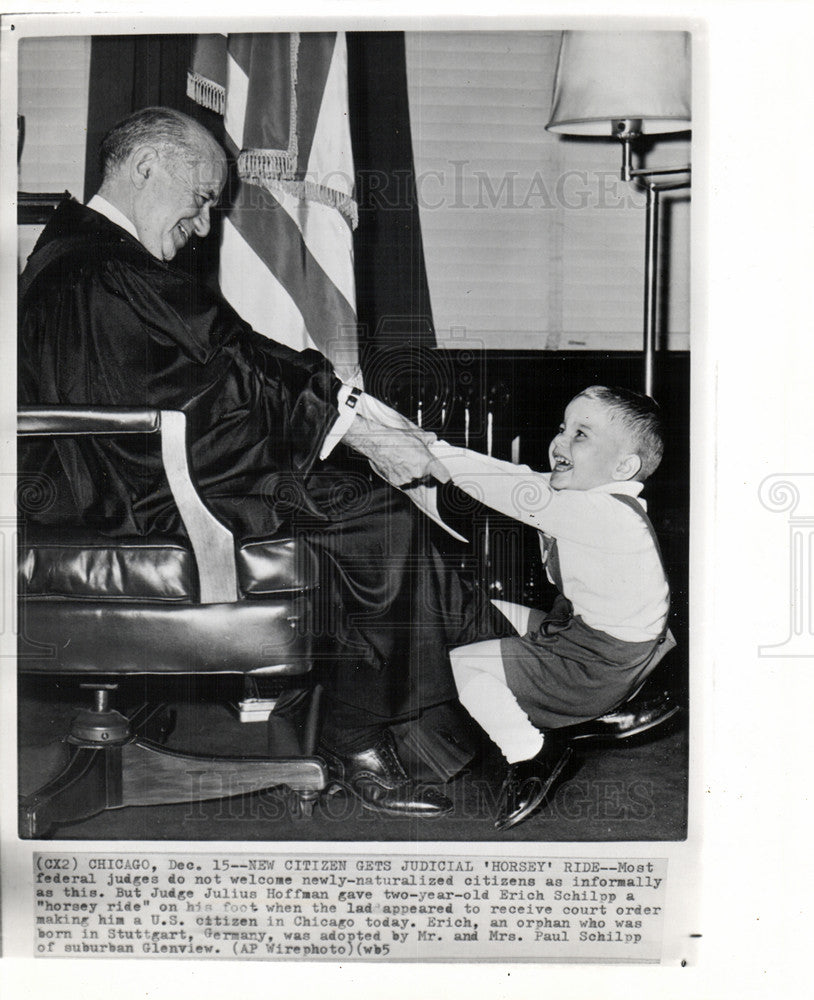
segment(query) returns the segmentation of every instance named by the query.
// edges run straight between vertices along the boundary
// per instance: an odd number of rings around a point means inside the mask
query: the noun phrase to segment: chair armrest
[[[40,407],[20,407],[18,413],[18,436],[71,436],[152,433],[159,432],[161,427],[161,411],[149,408],[85,407],[44,406]]]
[[[18,433],[22,436],[73,436],[160,433],[162,460],[172,494],[191,545],[198,570],[201,604],[231,603],[239,598],[233,536],[227,527],[217,520],[203,502],[194,485],[189,468],[186,444],[186,417],[182,411],[107,407],[21,407],[18,416]]]

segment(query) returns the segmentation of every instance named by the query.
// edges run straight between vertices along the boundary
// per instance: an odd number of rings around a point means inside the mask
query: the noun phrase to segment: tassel
[[[187,78],[187,95],[198,104],[221,115],[224,113],[225,101],[225,87],[210,80],[192,71],[188,71]]]
[[[240,152],[237,165],[239,178],[263,186],[264,182],[285,179],[293,179],[296,169],[296,156],[292,156],[289,151],[268,149],[248,149]]]
[[[238,176],[245,182],[254,184],[267,190],[285,192],[301,200],[308,200],[328,205],[338,210],[349,222],[354,230],[358,227],[358,205],[353,197],[345,193],[311,181],[300,181],[284,175],[282,170],[272,170],[270,165],[284,158],[284,154],[279,154],[272,151],[260,151],[261,155],[255,156],[259,151],[244,151],[240,156],[238,162]],[[261,166],[259,170],[251,169],[256,165]]]

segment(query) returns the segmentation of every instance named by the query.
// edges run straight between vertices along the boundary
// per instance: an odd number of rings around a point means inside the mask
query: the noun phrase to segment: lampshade
[[[690,37],[688,31],[564,31],[562,39],[553,93],[551,119],[546,128],[552,132],[590,136],[608,136],[620,133],[619,122],[632,122],[631,131],[654,134],[684,131],[690,128]]]

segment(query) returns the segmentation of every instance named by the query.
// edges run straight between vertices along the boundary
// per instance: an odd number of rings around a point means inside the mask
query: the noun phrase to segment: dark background
[[[467,413],[470,447],[486,452],[488,414],[493,416],[493,455],[508,460],[513,437],[520,436],[520,461],[544,472],[548,469],[547,451],[568,400],[587,386],[599,383],[641,389],[643,362],[639,352],[457,351],[437,350],[416,204],[402,33],[349,33],[347,37],[352,135],[360,219],[354,238],[360,342],[367,389],[377,395],[454,443],[464,444]],[[649,742],[627,741],[623,748],[582,753],[577,774],[538,818],[513,830],[510,840],[610,840],[675,839],[686,835],[687,729],[680,727]],[[304,825],[287,818],[280,793],[207,805],[192,818],[187,806],[106,813],[65,830],[67,837],[226,839],[472,840],[508,838],[495,834],[485,802],[493,792],[488,754],[482,766],[447,788],[457,803],[453,818],[420,829],[417,823],[366,815],[336,823],[325,817]],[[136,108],[158,103],[182,109],[222,138],[222,120],[185,97],[192,38],[185,35],[98,36],[92,40],[86,198],[99,189],[98,144],[109,127]],[[687,705],[689,490],[690,357],[687,352],[658,353],[655,395],[661,405],[666,429],[666,457],[644,492],[661,545],[672,589],[671,626],[679,645],[668,661],[668,687]],[[438,529],[435,533],[448,558],[477,577],[492,596],[545,608],[553,594],[541,571],[537,533],[488,511],[453,488],[442,490],[443,515],[473,543],[460,545]],[[20,678],[21,790],[40,785],[44,766],[31,747],[57,752],[63,745],[41,743],[66,727],[77,693],[62,684],[46,699],[37,678]],[[245,754],[264,753],[262,727],[239,726],[221,703],[239,694],[227,677],[225,688],[191,699],[186,680],[179,682],[187,709],[178,746],[195,746],[198,739],[221,741],[213,752]],[[220,220],[215,212],[211,238],[188,246],[178,260],[205,281],[216,281]],[[617,793],[634,782],[648,790],[645,814]],[[584,792],[582,811],[566,808],[575,789]]]

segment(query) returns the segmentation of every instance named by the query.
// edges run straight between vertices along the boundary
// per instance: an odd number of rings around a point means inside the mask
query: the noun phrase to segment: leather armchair
[[[40,407],[21,409],[17,420],[19,436],[159,434],[164,467],[187,537],[112,538],[59,524],[47,527],[21,522],[18,574],[19,624],[19,672],[50,678],[69,675],[93,690],[93,706],[78,713],[68,737],[71,758],[62,773],[20,802],[21,836],[45,836],[56,826],[113,808],[220,798],[285,785],[294,790],[296,808],[308,815],[328,779],[323,761],[314,756],[319,690],[312,697],[297,756],[226,758],[170,750],[148,736],[157,732],[158,712],[148,706],[129,719],[110,707],[110,692],[123,675],[226,674],[301,680],[311,670],[311,645],[305,622],[315,582],[292,537],[236,545],[230,531],[211,514],[197,493],[188,468],[184,413],[146,409]]]

